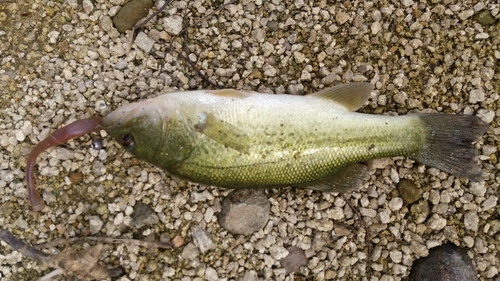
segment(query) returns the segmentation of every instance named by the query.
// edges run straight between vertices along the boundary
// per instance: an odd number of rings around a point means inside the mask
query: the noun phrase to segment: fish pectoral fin
[[[249,149],[252,144],[250,140],[248,135],[236,126],[218,119],[212,115],[207,113],[202,112],[199,116],[199,122],[194,125],[195,129],[199,132],[203,134],[207,137],[223,145],[243,153],[248,153]]]
[[[311,182],[297,186],[303,188],[327,192],[332,191],[343,193],[358,187],[367,179],[368,175],[368,170],[366,165],[358,163],[352,163],[345,166],[333,173],[327,176],[316,181]]]
[[[312,95],[332,100],[342,105],[350,111],[355,111],[362,107],[369,98],[374,86],[370,83],[362,82],[358,82],[356,83],[342,84],[335,86],[331,88],[324,89],[318,92],[311,94]]]

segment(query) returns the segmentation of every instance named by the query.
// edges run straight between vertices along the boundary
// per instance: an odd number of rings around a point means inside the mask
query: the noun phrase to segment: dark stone
[[[147,16],[149,11],[153,6],[153,0],[132,0],[124,5],[117,13],[113,18],[113,22],[118,31],[122,33],[134,27],[139,20]]]
[[[467,250],[459,247],[451,243],[446,244],[430,250],[429,256],[419,259],[415,261],[409,276],[409,281],[479,281],[477,274],[467,253]]]
[[[398,191],[404,202],[407,205],[411,204],[419,200],[421,193],[420,189],[418,187],[413,181],[406,179],[401,179],[397,186],[398,190]]]
[[[492,13],[488,10],[486,9],[480,11],[473,16],[473,19],[480,24],[484,26],[490,26],[494,24],[495,24],[496,20],[491,14]]]
[[[132,222],[134,226],[134,227],[139,228],[137,229],[144,227],[142,226],[147,226],[157,224],[159,221],[158,215],[147,205],[139,201],[135,203],[134,210],[134,211],[132,215]]]

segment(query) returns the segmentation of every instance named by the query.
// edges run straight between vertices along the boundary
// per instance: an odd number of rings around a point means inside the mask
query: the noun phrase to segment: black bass
[[[483,135],[489,126],[476,116],[448,114],[415,114],[396,117],[364,114],[354,112],[366,102],[372,91],[372,85],[368,83],[351,83],[338,86],[305,96],[264,94],[246,91],[228,90],[205,90],[171,93],[123,106],[93,124],[95,130],[104,129],[132,154],[171,173],[194,182],[231,188],[274,187],[293,186],[325,191],[344,191],[356,186],[367,173],[367,167],[357,162],[381,157],[406,156],[454,175],[476,181],[481,179],[481,170],[476,161],[476,148],[471,144]]]

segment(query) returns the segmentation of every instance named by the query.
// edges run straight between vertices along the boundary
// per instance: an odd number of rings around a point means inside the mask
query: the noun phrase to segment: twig
[[[196,26],[217,12],[221,10],[228,5],[233,4],[240,0],[232,0],[227,3],[221,5],[214,10],[203,17],[199,19],[192,24],[185,27],[178,35],[185,37],[182,45],[184,53],[188,54],[186,42],[189,41],[187,37],[187,30],[191,27]],[[194,62],[180,52],[169,48],[169,50],[175,52],[186,62],[187,62],[200,78],[212,86],[216,88],[220,88],[220,86],[213,82],[205,75],[200,71]]]
[[[7,230],[0,228],[0,240],[2,240],[6,243],[13,249],[30,258],[41,263],[48,263],[49,255],[25,243],[14,236]]]
[[[57,269],[37,279],[36,281],[49,281],[56,277],[65,273],[65,271],[61,269]]]
[[[77,252],[73,249],[67,248],[61,253],[54,255],[49,255],[25,243],[11,234],[8,230],[0,228],[0,239],[7,243],[10,247],[24,255],[40,263],[57,269],[37,280],[42,281],[50,280],[53,277],[63,274],[73,275],[80,279],[85,280],[105,279],[109,277],[116,277],[123,274],[123,270],[119,268],[108,269],[98,261],[101,254],[106,248],[102,243],[89,248],[82,252]]]
[[[72,242],[80,241],[81,240],[85,240],[94,241],[102,243],[125,244],[133,245],[150,248],[160,248],[165,249],[174,247],[171,242],[147,241],[140,240],[134,239],[121,238],[101,237],[72,237],[74,238],[63,239],[59,239],[52,241],[48,243],[36,245],[35,248],[40,249],[54,247]]]
[[[349,206],[359,219],[361,226],[365,231],[365,243],[366,243],[368,247],[367,262],[367,280],[371,280],[371,275],[372,273],[371,268],[372,256],[371,258],[372,252],[372,248],[373,246],[370,240],[370,232],[360,212],[359,211],[342,192],[342,196],[344,200]]]
[[[169,50],[178,54],[182,59],[188,63],[200,78],[211,85],[212,86],[216,88],[220,88],[220,86],[219,86],[213,82],[205,75],[199,70],[195,63],[185,56],[180,52],[176,50],[169,48],[168,47]]]

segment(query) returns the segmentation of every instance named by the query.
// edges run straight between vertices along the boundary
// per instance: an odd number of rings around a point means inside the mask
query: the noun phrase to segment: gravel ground
[[[102,254],[101,259],[106,265],[123,267],[127,274],[119,280],[365,280],[369,270],[372,280],[402,280],[409,274],[413,261],[428,254],[428,249],[449,241],[467,249],[481,280],[498,279],[500,264],[499,167],[498,158],[500,111],[500,6],[497,1],[355,1],[333,4],[328,1],[280,0],[239,0],[216,11],[224,1],[173,1],[163,14],[135,32],[135,43],[112,27],[112,18],[125,0],[67,1],[33,0],[0,0],[0,225],[31,245],[69,237],[98,236],[173,241],[183,246],[167,250],[118,244]],[[103,133],[70,141],[67,145],[49,150],[39,158],[37,182],[49,207],[35,214],[28,205],[24,173],[28,152],[48,133],[74,120],[107,113],[125,103],[156,96],[162,92],[221,87],[293,94],[311,93],[339,82],[368,81],[375,85],[375,91],[362,112],[380,114],[404,114],[417,110],[478,115],[492,126],[477,145],[485,181],[476,185],[404,158],[383,159],[370,162],[370,179],[359,189],[342,196],[288,188],[266,190],[271,206],[270,220],[263,229],[249,236],[232,235],[221,227],[216,216],[229,190],[184,182],[127,154]],[[2,280],[33,280],[51,271],[3,245],[0,249],[0,276]],[[308,263],[297,272],[289,273],[280,262],[292,245],[304,251]],[[404,203],[400,190],[409,184],[421,189],[420,196],[414,204]],[[369,231],[365,230],[346,200],[358,209]],[[95,139],[103,139],[103,151],[88,148]],[[133,218],[138,206],[146,211],[145,218]],[[89,247],[87,243],[72,243],[74,249]],[[48,250],[54,254],[65,245]]]

